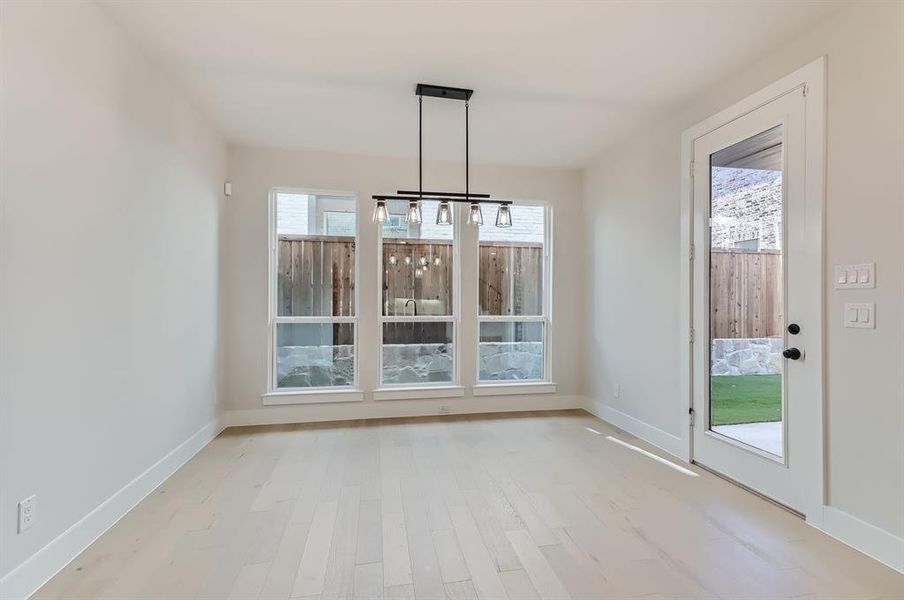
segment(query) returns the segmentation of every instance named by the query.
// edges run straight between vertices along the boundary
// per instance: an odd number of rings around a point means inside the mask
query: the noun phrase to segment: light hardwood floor
[[[654,449],[580,411],[383,420],[228,429],[38,592],[36,598],[288,599],[379,598],[395,599],[674,598],[680,597],[771,598],[904,598],[904,577],[813,529],[785,511],[693,466],[685,474],[606,438],[611,435],[655,453]]]

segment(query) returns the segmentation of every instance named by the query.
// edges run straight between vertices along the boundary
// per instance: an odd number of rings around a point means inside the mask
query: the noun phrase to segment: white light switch
[[[855,289],[875,288],[875,263],[864,263],[866,264],[844,265],[836,265],[834,268],[834,274],[835,288],[840,289],[857,288]]]
[[[844,313],[844,326],[848,328],[875,328],[875,303],[846,303]]]

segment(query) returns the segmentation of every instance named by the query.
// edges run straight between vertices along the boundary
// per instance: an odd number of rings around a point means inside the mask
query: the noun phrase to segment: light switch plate
[[[863,264],[841,265],[834,266],[834,289],[858,289],[875,288],[875,263],[861,263]]]
[[[844,326],[847,328],[875,328],[875,303],[846,303],[844,306]]]

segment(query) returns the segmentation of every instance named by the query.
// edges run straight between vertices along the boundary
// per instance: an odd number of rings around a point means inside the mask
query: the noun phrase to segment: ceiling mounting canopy
[[[406,214],[406,223],[421,223],[420,201],[425,198],[440,202],[436,221],[438,225],[452,225],[452,215],[449,202],[469,203],[471,207],[467,223],[479,226],[483,224],[482,214],[479,207],[480,203],[489,203],[500,204],[496,221],[496,227],[511,227],[510,201],[491,198],[490,194],[470,192],[469,181],[469,101],[474,92],[470,89],[419,83],[414,90],[418,100],[418,190],[398,190],[395,195],[379,194],[371,196],[376,202],[373,215],[374,223],[385,223],[390,217],[386,202],[390,200],[409,200],[409,209]],[[423,190],[423,100],[424,96],[461,101],[465,102],[465,192],[436,192]]]
[[[442,98],[465,101],[469,101],[473,94],[473,90],[469,89],[418,83],[416,87],[416,95],[421,96],[426,96]]]

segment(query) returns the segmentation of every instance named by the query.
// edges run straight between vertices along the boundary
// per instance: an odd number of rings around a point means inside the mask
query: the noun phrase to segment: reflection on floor
[[[752,423],[716,426],[712,427],[713,431],[778,456],[783,456],[782,421],[772,422]]]

